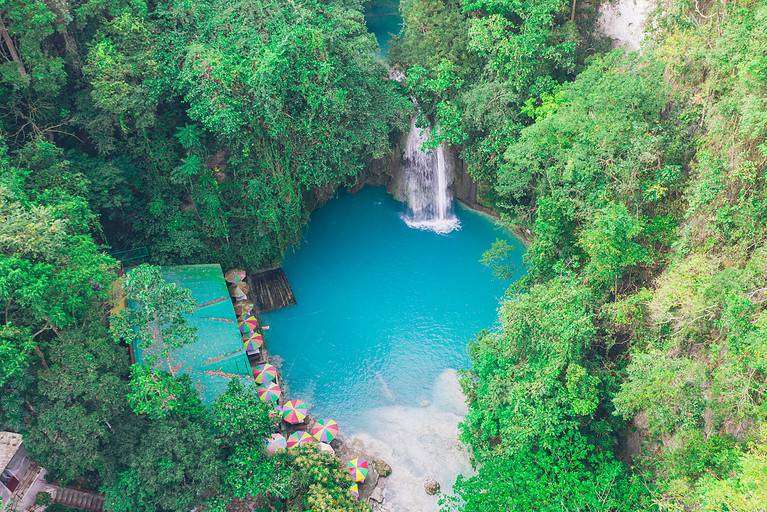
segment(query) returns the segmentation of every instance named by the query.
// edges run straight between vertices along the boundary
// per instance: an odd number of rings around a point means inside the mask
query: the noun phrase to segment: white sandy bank
[[[386,510],[394,512],[428,512],[438,510],[438,498],[424,493],[424,482],[428,477],[440,483],[443,493],[449,493],[457,474],[471,474],[471,468],[466,450],[458,440],[458,425],[466,413],[466,404],[458,383],[457,373],[453,370],[446,370],[437,379],[434,385],[431,402],[423,406],[390,406],[373,409],[366,414],[363,431],[352,435],[350,441],[364,446],[366,452],[381,458],[392,466],[393,472],[387,480],[384,492]]]

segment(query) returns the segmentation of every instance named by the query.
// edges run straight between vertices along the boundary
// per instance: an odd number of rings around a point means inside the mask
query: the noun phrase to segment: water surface
[[[401,218],[405,207],[392,199],[382,188],[366,188],[354,195],[344,193],[312,214],[303,244],[286,258],[283,266],[294,290],[298,305],[264,315],[269,353],[282,359],[281,371],[291,397],[309,401],[315,417],[335,417],[346,435],[356,435],[396,469],[392,478],[402,485],[413,484],[418,498],[432,501],[416,505],[416,498],[399,496],[416,508],[401,505],[396,510],[428,510],[434,500],[419,489],[425,476],[440,478],[444,489],[451,484],[456,472],[468,470],[468,462],[456,440],[456,425],[465,412],[453,369],[467,368],[467,344],[480,330],[494,326],[500,299],[510,282],[498,279],[478,261],[490,244],[499,237],[513,243],[518,273],[523,272],[521,243],[485,216],[456,206],[462,229],[446,234],[408,228]]]
[[[366,3],[364,15],[368,30],[375,35],[381,49],[381,54],[386,55],[389,49],[392,37],[399,34],[402,28],[402,20],[399,9],[399,0],[374,0]]]

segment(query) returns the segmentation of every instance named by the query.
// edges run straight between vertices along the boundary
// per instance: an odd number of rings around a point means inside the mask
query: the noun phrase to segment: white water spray
[[[445,157],[445,150],[441,144],[434,150],[424,151],[422,146],[428,138],[428,130],[419,128],[413,119],[403,155],[403,164],[408,206],[408,213],[403,217],[408,226],[419,229],[431,230],[440,233],[447,233],[460,227],[460,223],[452,210],[452,199],[449,187],[449,174],[450,170]]]

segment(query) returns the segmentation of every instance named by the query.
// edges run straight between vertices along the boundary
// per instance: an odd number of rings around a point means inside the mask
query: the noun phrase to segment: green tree
[[[49,352],[50,365],[39,372],[33,415],[25,433],[25,443],[35,461],[45,467],[53,477],[64,482],[74,482],[86,477],[97,481],[97,477],[111,474],[119,463],[120,452],[114,448],[123,445],[120,436],[131,421],[125,398],[127,387],[125,380],[128,366],[128,357],[125,351],[115,349],[105,328],[97,321],[90,320],[84,327],[67,330],[56,338],[56,347]]]
[[[113,331],[116,337],[130,344],[136,343],[140,346],[149,367],[163,363],[171,376],[175,375],[172,354],[174,350],[194,341],[196,334],[196,329],[188,324],[186,316],[195,310],[196,304],[189,290],[167,281],[163,278],[160,267],[149,265],[140,265],[129,272],[124,283],[125,298],[130,306],[112,318]]]
[[[69,326],[82,319],[95,302],[106,300],[114,276],[115,262],[100,249],[91,236],[92,215],[83,199],[57,187],[50,189],[43,177],[46,173],[61,173],[62,169],[54,170],[47,164],[25,168],[14,165],[2,146],[0,146],[0,248],[0,304],[5,313],[5,322],[12,322],[18,326],[33,326],[35,339],[42,334]]]
[[[5,324],[0,327],[0,388],[15,379],[19,378],[29,365],[30,356],[35,346],[30,333],[22,329],[15,328],[11,325]]]
[[[212,438],[212,432],[203,421],[176,416],[172,416],[161,421],[151,423],[141,432],[136,449],[125,459],[125,467],[117,476],[114,482],[104,488],[107,509],[116,512],[187,512],[204,501],[219,484],[221,465],[217,458],[217,447]]]
[[[246,446],[260,446],[276,427],[272,412],[274,407],[261,401],[251,383],[244,383],[238,379],[234,379],[229,382],[226,392],[219,396],[212,407],[211,416],[214,427],[218,433],[218,437],[223,446],[227,447]]]
[[[462,426],[462,438],[473,447],[477,455],[483,458],[503,448],[517,450],[532,443],[548,443],[562,433],[578,425],[581,418],[590,418],[600,400],[597,383],[583,369],[584,357],[596,333],[592,304],[593,298],[588,289],[570,279],[562,278],[548,283],[534,286],[526,293],[504,304],[501,313],[503,332],[482,334],[469,348],[473,367],[463,381],[464,390],[469,398],[469,411]],[[592,405],[585,410],[572,400],[570,390],[578,380],[584,383],[581,399]]]
[[[453,505],[445,508],[467,512],[516,511],[534,510],[544,512],[557,512],[565,510],[588,510],[608,512],[635,512],[652,509],[641,482],[628,474],[624,464],[612,457],[611,453],[598,450],[581,435],[576,432],[567,432],[552,440],[551,445],[534,449],[527,447],[520,451],[489,458],[483,462],[477,475],[470,477],[459,477],[454,489],[457,497],[447,501]]]
[[[172,414],[191,416],[200,415],[203,411],[203,406],[197,393],[191,385],[191,381],[187,375],[176,377],[163,371],[135,363],[131,368],[129,390],[126,397],[129,405],[136,414],[145,415],[152,419],[160,419]]]
[[[613,289],[617,290],[617,283],[625,269],[633,267],[648,260],[647,250],[639,242],[644,227],[641,220],[630,214],[627,208],[622,204],[611,203],[594,212],[593,221],[580,234],[579,243],[588,257],[588,262],[584,271],[595,286],[613,284]]]
[[[201,411],[202,407],[199,398],[187,378],[177,378],[173,355],[175,350],[194,341],[197,329],[189,325],[186,316],[197,307],[190,291],[164,279],[158,266],[140,265],[129,272],[125,280],[124,289],[128,307],[112,317],[111,328],[116,339],[140,347],[144,360],[143,365],[133,365],[131,372],[130,390],[127,396],[131,408],[138,414],[145,414],[154,419],[163,418],[174,412],[190,414]]]

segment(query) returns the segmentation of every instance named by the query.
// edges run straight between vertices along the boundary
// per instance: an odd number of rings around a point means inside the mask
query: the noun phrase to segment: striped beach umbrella
[[[264,402],[274,402],[278,401],[281,396],[281,389],[279,385],[273,382],[257,387],[257,393],[260,399]]]
[[[358,499],[359,499],[360,494],[359,490],[359,486],[356,482],[350,486],[349,491],[351,495]]]
[[[259,327],[259,322],[257,317],[251,314],[245,317],[240,323],[241,333],[243,329],[243,325],[249,327],[251,331],[255,330]]]
[[[285,437],[281,434],[277,433],[272,435],[271,437],[266,440],[266,448],[268,453],[273,454],[279,451],[283,450],[287,448],[287,441]]]
[[[276,367],[268,363],[264,363],[255,367],[254,372],[254,378],[257,384],[263,384],[277,380],[278,371]]]
[[[241,269],[230,269],[225,275],[225,280],[230,283],[235,284],[240,283],[245,281],[246,277],[246,272]]]
[[[346,464],[346,468],[349,473],[352,477],[355,482],[363,482],[367,476],[369,472],[369,464],[366,460],[358,458],[354,458]]]
[[[284,421],[293,424],[301,423],[306,417],[308,413],[308,406],[301,400],[290,400],[283,405],[282,410],[282,417]]]
[[[256,333],[256,329],[247,324],[243,323],[239,323],[239,330],[243,338],[248,337]]]
[[[295,432],[291,433],[287,439],[287,448],[291,448],[298,445],[312,443],[317,442],[310,434],[302,430],[300,430]]]
[[[247,338],[243,338],[243,342],[244,348],[247,353],[252,353],[257,352],[259,348],[263,347],[264,343],[263,335],[259,333],[255,333]]]
[[[329,443],[339,435],[339,427],[336,421],[332,419],[327,420],[318,420],[316,424],[311,429],[311,433],[317,440],[325,443]]]

